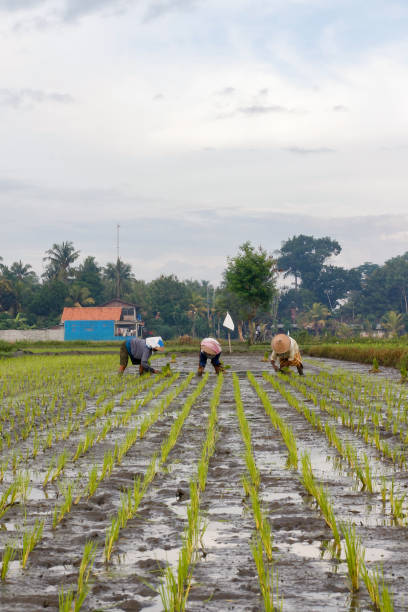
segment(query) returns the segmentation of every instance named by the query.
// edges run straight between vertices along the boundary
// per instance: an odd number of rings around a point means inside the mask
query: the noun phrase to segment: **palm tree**
[[[91,295],[89,289],[76,283],[75,283],[69,288],[69,293],[68,300],[71,300],[74,306],[88,306],[92,305],[96,302]]]
[[[319,335],[320,331],[323,330],[326,325],[326,319],[330,316],[330,312],[327,307],[320,303],[313,303],[312,308],[308,311],[304,313],[300,318],[302,324],[305,329],[310,329],[314,331],[316,335]]]
[[[72,273],[71,266],[77,259],[79,256],[80,252],[75,250],[72,242],[70,241],[59,244],[53,243],[52,248],[46,251],[48,255],[42,259],[44,261],[49,261],[45,274],[50,280],[59,280],[67,284],[70,274]]]
[[[383,318],[384,326],[388,331],[390,337],[395,337],[399,335],[403,331],[405,327],[403,321],[403,314],[391,310],[386,313]]]
[[[192,321],[192,337],[195,338],[195,332],[196,320],[202,315],[207,313],[207,308],[205,300],[202,296],[197,293],[193,292],[191,298],[191,302],[188,307],[187,315]]]
[[[121,295],[128,287],[133,277],[131,265],[125,263],[118,257],[116,264],[112,263],[108,263],[104,269],[103,272],[105,279],[108,280],[115,289],[112,293],[119,299]]]
[[[30,264],[23,264],[21,260],[12,264],[10,268],[10,273],[12,277],[18,281],[31,280],[35,279],[36,275]]]

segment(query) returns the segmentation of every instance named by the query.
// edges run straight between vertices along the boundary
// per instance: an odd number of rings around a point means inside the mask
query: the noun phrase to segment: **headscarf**
[[[206,338],[204,338],[201,343],[201,351],[204,352],[209,355],[216,355],[220,353],[221,353],[222,349],[218,341],[210,337]]]
[[[151,337],[146,339],[146,344],[149,348],[159,350],[163,350],[164,348],[164,343],[161,337],[159,336],[157,337]]]

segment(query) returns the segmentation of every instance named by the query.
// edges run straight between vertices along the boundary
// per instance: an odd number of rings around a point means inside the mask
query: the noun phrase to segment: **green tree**
[[[65,302],[67,305],[78,306],[90,306],[96,304],[93,298],[90,294],[89,290],[86,286],[82,286],[74,282],[68,289],[68,295]]]
[[[103,270],[104,279],[107,280],[109,297],[114,298],[112,297],[120,298],[131,289],[131,282],[133,278],[132,269],[131,265],[124,262],[118,257],[116,264],[109,262]]]
[[[301,315],[300,319],[302,326],[306,329],[310,329],[318,336],[323,329],[325,328],[327,320],[330,315],[330,311],[327,307],[320,303],[314,303],[310,309]]]
[[[278,268],[284,272],[284,277],[294,276],[295,280],[295,289],[298,289],[300,279],[304,288],[316,292],[316,284],[324,264],[328,258],[341,252],[340,244],[335,240],[328,237],[318,238],[301,234],[293,237],[285,241],[282,245],[277,262]]]
[[[75,250],[72,242],[70,241],[59,244],[54,243],[51,249],[46,251],[47,256],[43,258],[43,261],[48,261],[44,276],[47,280],[55,280],[60,281],[66,284],[74,272],[71,266],[78,259],[80,252]]]
[[[75,273],[75,284],[87,289],[89,292],[89,297],[93,298],[95,304],[99,304],[103,302],[105,297],[105,287],[102,275],[102,269],[96,262],[94,256],[88,256],[78,267]]]
[[[17,297],[11,283],[8,279],[4,278],[0,278],[0,311],[11,311],[14,315],[17,308]]]
[[[241,304],[246,316],[250,332],[250,337],[252,342],[254,333],[253,322],[259,309],[266,310],[269,308],[276,291],[275,281],[276,279],[276,261],[261,247],[255,248],[247,241],[239,247],[238,255],[233,258],[228,258],[227,262],[227,267],[224,273],[225,286],[231,293],[235,294]]]
[[[189,310],[190,297],[190,293],[185,284],[174,275],[162,276],[152,281],[149,286],[149,303],[146,321],[148,329],[161,334],[161,330],[165,329],[164,335],[181,335],[187,332],[190,327],[187,311]]]
[[[390,337],[396,337],[404,331],[405,327],[403,317],[403,315],[394,311],[388,311],[383,318],[383,325],[385,329],[389,332]]]
[[[189,306],[188,305],[187,315],[192,322],[191,334],[193,338],[196,336],[196,326],[197,322],[201,317],[207,313],[207,307],[205,303],[204,297],[197,293],[193,292]]]
[[[36,315],[39,324],[53,324],[58,323],[61,317],[65,302],[68,295],[68,288],[62,281],[54,280],[41,285],[35,293],[29,305],[29,310]]]

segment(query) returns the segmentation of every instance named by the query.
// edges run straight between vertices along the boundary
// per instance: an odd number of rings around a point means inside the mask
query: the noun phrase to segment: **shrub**
[[[184,345],[192,345],[196,343],[196,340],[195,340],[190,336],[186,334],[185,335],[179,336],[178,341],[179,344]]]
[[[2,340],[0,340],[0,352],[10,352],[13,350],[15,350],[15,345],[12,343],[7,342]]]

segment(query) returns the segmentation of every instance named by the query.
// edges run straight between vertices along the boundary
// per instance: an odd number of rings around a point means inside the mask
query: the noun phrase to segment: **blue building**
[[[65,307],[60,322],[64,324],[64,340],[112,341],[117,340],[121,340],[125,337],[130,336],[137,336],[141,337],[144,324],[137,306],[137,305],[125,302],[119,299],[115,299],[101,306],[95,307]]]

